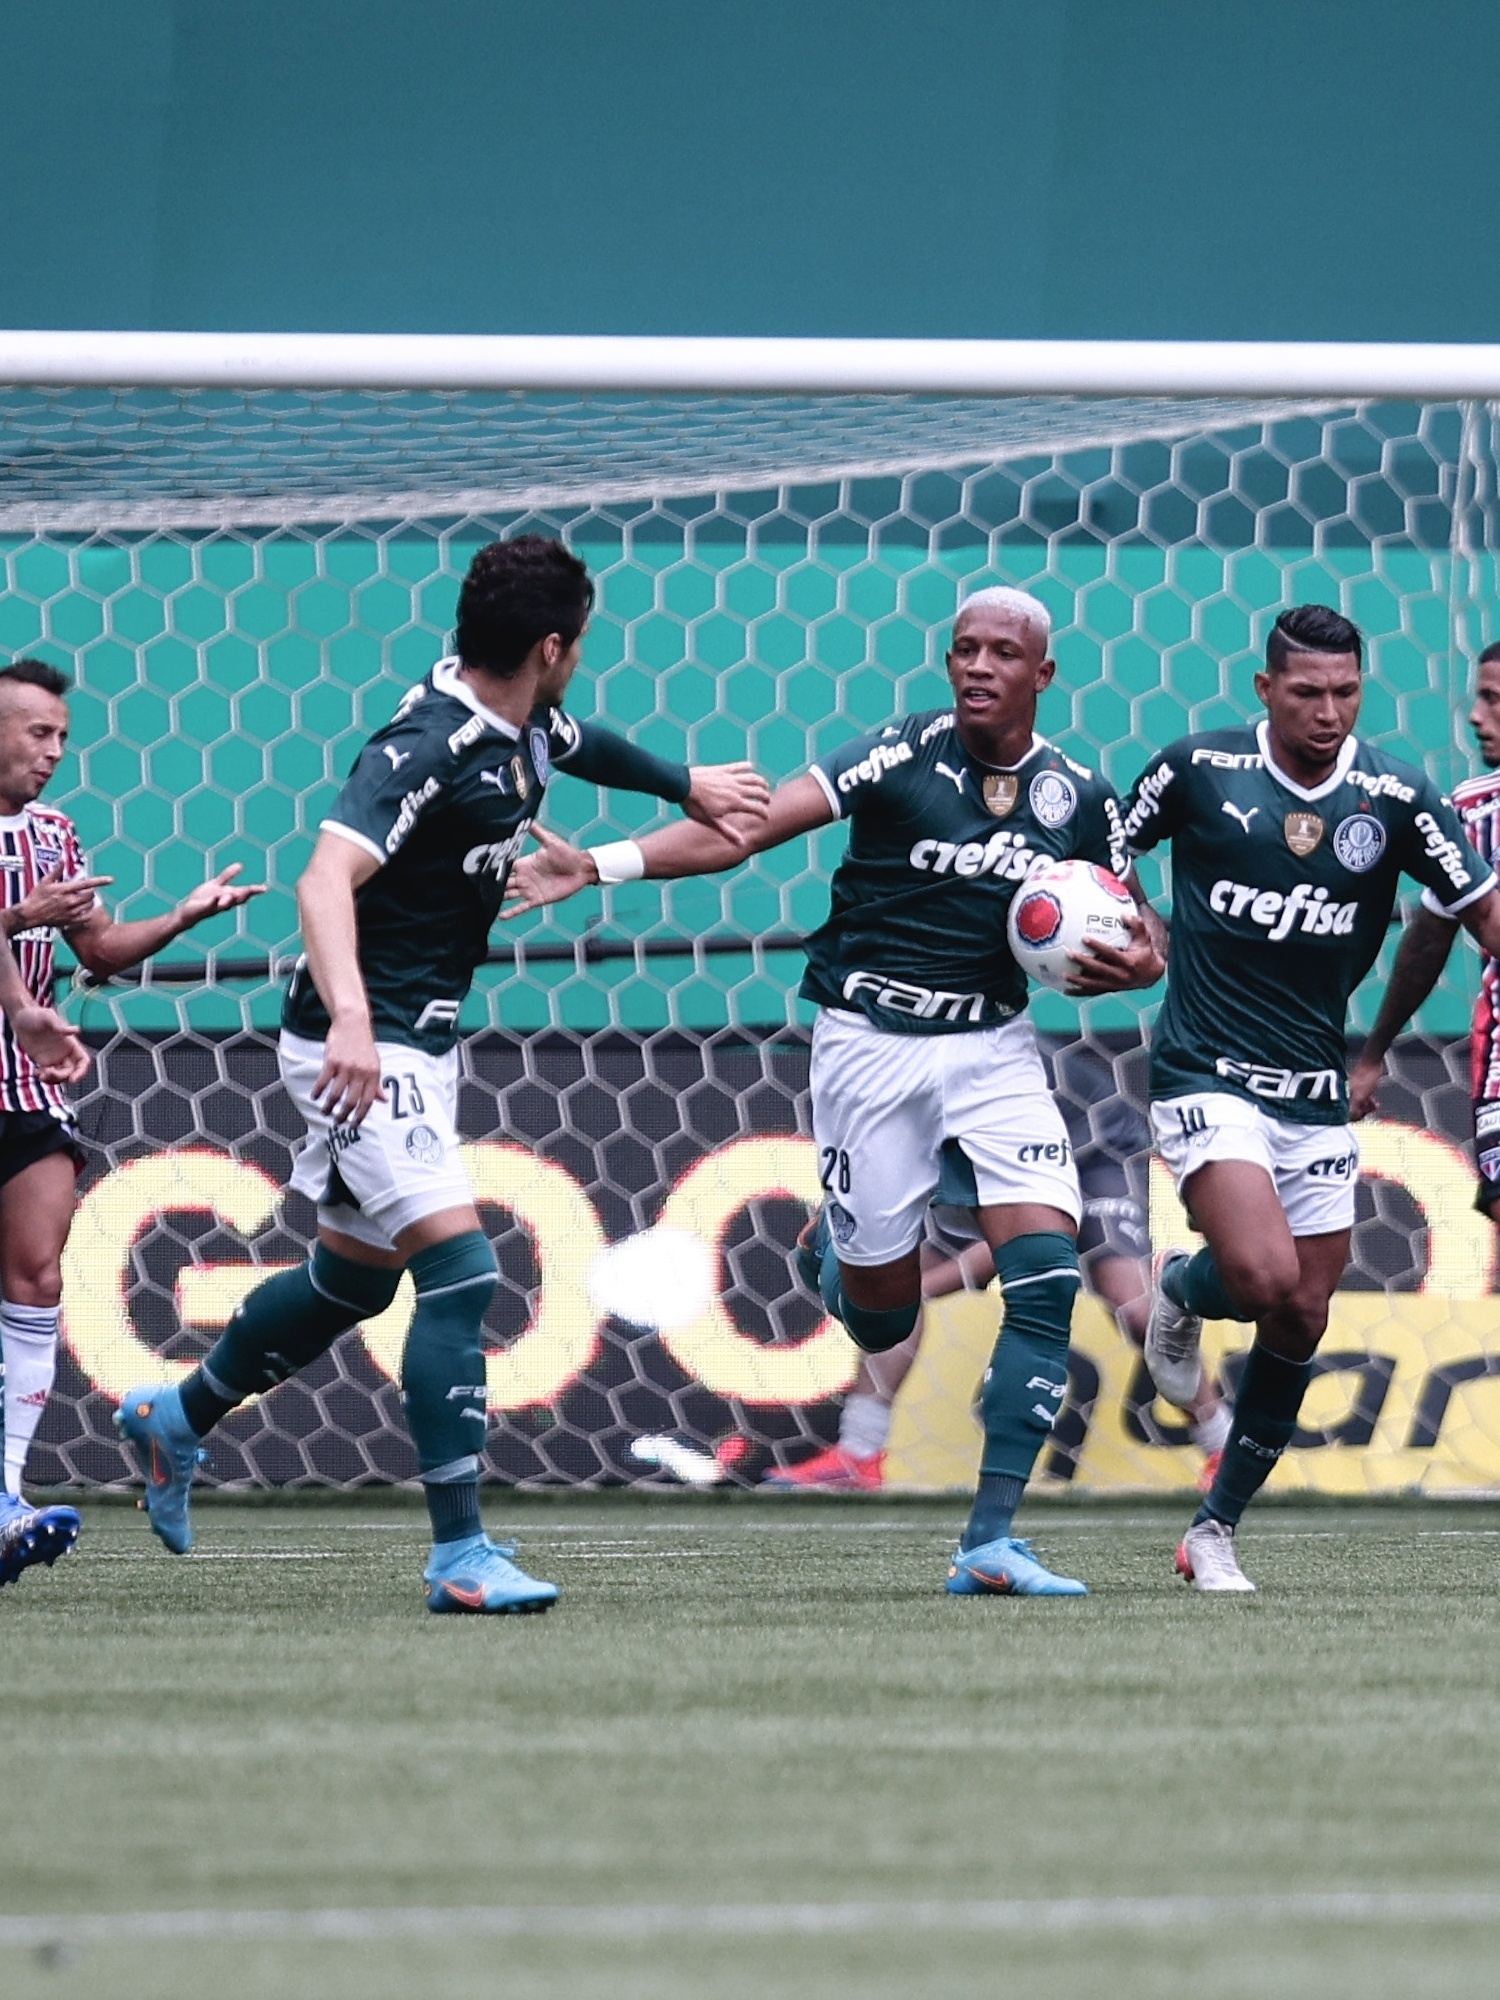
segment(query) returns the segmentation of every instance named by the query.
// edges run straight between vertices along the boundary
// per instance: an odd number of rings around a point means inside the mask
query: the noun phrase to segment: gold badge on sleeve
[[[1009,815],[1015,807],[1019,795],[1020,781],[1017,775],[1010,773],[991,773],[984,777],[982,783],[982,793],[985,806],[994,817],[1003,818]]]
[[[1325,823],[1320,815],[1307,811],[1293,811],[1286,814],[1284,822],[1284,832],[1287,844],[1292,853],[1299,858],[1305,858],[1314,852],[1324,837]]]

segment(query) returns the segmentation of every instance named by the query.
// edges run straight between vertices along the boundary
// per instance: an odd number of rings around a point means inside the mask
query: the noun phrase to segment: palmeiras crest
[[[1307,811],[1291,811],[1285,816],[1284,831],[1286,842],[1292,853],[1300,859],[1311,855],[1320,844],[1325,832],[1325,823],[1319,814]]]
[[[1347,817],[1337,827],[1333,836],[1334,853],[1345,868],[1356,873],[1367,872],[1377,864],[1386,846],[1386,830],[1374,813],[1360,812]]]

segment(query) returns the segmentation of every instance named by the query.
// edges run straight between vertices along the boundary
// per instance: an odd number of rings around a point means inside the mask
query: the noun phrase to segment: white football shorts
[[[1192,1206],[1183,1189],[1197,1169],[1213,1161],[1242,1161],[1261,1166],[1270,1176],[1294,1238],[1330,1234],[1354,1227],[1360,1164],[1358,1138],[1350,1125],[1310,1125],[1271,1117],[1257,1106],[1231,1093],[1205,1092],[1152,1103],[1151,1116],[1155,1144],[1188,1208]]]
[[[927,1207],[938,1180],[943,1142],[956,1142],[974,1175],[974,1205],[1043,1204],[1079,1220],[1082,1205],[1067,1130],[1047,1084],[1031,1025],[1024,1017],[987,1029],[924,1036],[895,1034],[877,1028],[862,1015],[824,1008],[814,1024],[811,1062],[812,1119],[830,1229],[840,1261],[861,1267],[891,1262],[913,1249],[923,1235]]]
[[[316,1203],[319,1222],[376,1249],[391,1249],[397,1234],[425,1216],[474,1202],[473,1189],[462,1160],[455,1121],[459,1065],[457,1049],[436,1057],[400,1044],[378,1043],[386,1099],[373,1105],[360,1127],[334,1126],[311,1094],[325,1057],[324,1045],[283,1031],[278,1044],[282,1079],[309,1132],[295,1161],[290,1185]]]

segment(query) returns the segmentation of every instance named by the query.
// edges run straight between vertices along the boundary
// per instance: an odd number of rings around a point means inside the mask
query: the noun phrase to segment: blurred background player
[[[555,767],[582,780],[657,795],[707,819],[764,813],[767,785],[745,764],[690,769],[652,756],[595,723],[579,724],[559,708],[578,664],[595,590],[584,565],[557,541],[530,534],[487,546],[474,557],[458,598],[456,656],[439,662],[364,747],[327,820],[297,890],[304,952],[285,994],[279,1055],[282,1078],[309,1131],[291,1181],[318,1204],[318,1242],[308,1263],[270,1278],[249,1294],[204,1362],[177,1388],[146,1386],[128,1392],[115,1419],[142,1457],[151,1527],[174,1553],[190,1548],[189,1490],[202,1439],[231,1410],[315,1361],[347,1330],[385,1310],[409,1267],[417,1298],[402,1364],[402,1391],[432,1525],[432,1552],[423,1577],[432,1612],[498,1613],[546,1610],[558,1591],[528,1576],[482,1531],[478,1479],[488,1417],[482,1322],[499,1277],[463,1162],[456,1128],[458,1015],[484,956],[510,873]]]
[[[946,657],[953,707],[901,718],[824,756],[773,793],[768,819],[750,832],[749,851],[761,851],[843,818],[850,840],[830,884],[830,916],[808,941],[802,995],[816,1006],[810,1078],[814,1134],[825,1201],[798,1253],[814,1266],[824,1304],[866,1354],[885,1354],[913,1333],[921,1305],[920,1243],[946,1143],[958,1147],[971,1175],[967,1197],[1001,1280],[1006,1312],[982,1392],[984,1441],[978,1490],[945,1586],[951,1594],[1081,1596],[1083,1583],[1055,1575],[1010,1530],[1037,1455],[1063,1402],[1072,1307],[1080,1280],[1076,1241],[1081,1204],[1065,1128],[1047,1082],[1026,1009],[1028,985],[1005,940],[1009,902],[1038,860],[1076,857],[1123,872],[1127,867],[1118,800],[1106,779],[1060,752],[1035,730],[1038,699],[1055,675],[1047,607],[1025,592],[992,587],[961,604]],[[722,834],[679,827],[583,854],[546,833],[515,874],[517,913],[598,883],[711,873],[743,858]],[[1078,991],[1116,991],[1155,983],[1162,964],[1146,920],[1134,917],[1129,949],[1097,952],[1079,968]]]
[[[4,1494],[0,1498],[0,1585],[35,1563],[52,1561],[75,1541],[81,1521],[72,1507],[33,1508],[21,1490],[26,1461],[55,1377],[63,1253],[74,1214],[76,1180],[86,1161],[63,1086],[74,1074],[50,1081],[26,1052],[8,1023],[0,1028],[0,1347],[3,1351]],[[204,883],[168,914],[125,924],[112,920],[96,893],[112,878],[88,875],[72,820],[37,801],[62,760],[69,734],[68,678],[48,663],[24,658],[0,670],[0,919],[27,989],[39,1003],[50,1002],[54,979],[54,938],[61,933],[84,968],[102,979],[136,964],[187,930],[262,893],[260,885],[236,885],[237,863]]]
[[[1440,915],[1424,893],[1422,906],[1405,926],[1384,1003],[1351,1076],[1351,1114],[1358,1119],[1373,1110],[1384,1061],[1392,1041],[1430,993],[1446,963],[1459,926]],[[1493,1222],[1500,1223],[1500,966],[1492,953],[1482,950],[1479,993],[1472,1023],[1470,1049],[1471,1101],[1477,1160],[1476,1208]],[[1487,646],[1478,659],[1474,701],[1468,718],[1486,773],[1456,786],[1451,799],[1475,851],[1493,868],[1500,853],[1500,645]]]
[[[1151,1137],[1141,1111],[1120,1088],[1109,1057],[1081,1042],[1058,1048],[1048,1064],[1072,1145],[1082,1198],[1078,1251],[1086,1285],[1111,1309],[1123,1335],[1138,1349],[1143,1346],[1150,1302],[1149,1231],[1145,1181]],[[878,1490],[884,1482],[884,1461],[894,1402],[915,1361],[925,1329],[925,1311],[910,1339],[883,1356],[862,1356],[857,1381],[842,1404],[837,1442],[799,1463],[768,1473],[761,1483],[778,1488],[837,1491]],[[928,1213],[921,1254],[923,1302],[964,1290],[983,1290],[995,1279],[994,1262],[958,1192],[945,1178]],[[1216,1384],[1205,1372],[1186,1412],[1193,1441],[1206,1455],[1200,1487],[1210,1484],[1230,1423]]]
[[[1126,829],[1137,852],[1171,841],[1174,902],[1166,1000],[1151,1037],[1153,1135],[1204,1248],[1163,1258],[1147,1336],[1146,1358],[1157,1384],[1176,1400],[1200,1377],[1199,1340],[1205,1316],[1256,1324],[1215,1482],[1177,1549],[1177,1570],[1201,1592],[1251,1592],[1234,1544],[1238,1522],[1290,1441],[1349,1250],[1360,1161],[1346,1076],[1348,1002],[1382,947],[1403,872],[1420,882],[1440,911],[1472,928],[1488,951],[1500,944],[1500,901],[1493,872],[1468,844],[1455,810],[1424,773],[1354,736],[1363,690],[1363,641],[1356,627],[1329,607],[1308,604],[1280,614],[1254,685],[1267,713],[1259,725],[1198,734],[1169,745],[1133,787]]]

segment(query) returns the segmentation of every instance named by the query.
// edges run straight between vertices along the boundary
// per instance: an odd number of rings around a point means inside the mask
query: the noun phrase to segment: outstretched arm
[[[1395,1038],[1432,991],[1447,962],[1459,925],[1421,907],[1404,926],[1393,969],[1374,1025],[1349,1075],[1350,1117],[1358,1121],[1374,1110],[1385,1057]],[[1493,892],[1474,907],[1477,913],[1493,905],[1496,917],[1500,919],[1500,896]]]
[[[765,779],[747,761],[691,767],[663,760],[598,723],[578,723],[564,718],[564,725],[577,733],[577,744],[557,757],[558,770],[604,787],[643,792],[682,806],[689,818],[725,829],[741,854],[745,849],[744,827],[736,828],[736,821],[763,819],[770,791]]]
[[[110,878],[94,878],[54,883],[49,876],[38,883],[33,897],[50,887],[54,892],[76,892],[88,887],[88,907],[75,919],[43,918],[35,920],[59,922],[79,960],[90,973],[104,979],[146,959],[181,934],[210,917],[238,907],[265,891],[265,884],[236,884],[242,865],[233,864],[192,891],[174,910],[158,917],[128,922],[115,921],[93,895],[93,886]]]
[[[728,827],[683,821],[634,841],[615,842],[597,849],[579,850],[536,826],[538,851],[518,861],[510,876],[503,915],[508,919],[570,896],[591,885],[641,879],[673,879],[717,871],[830,822],[834,815],[826,794],[815,778],[803,775],[775,789],[763,818],[743,819]]]

